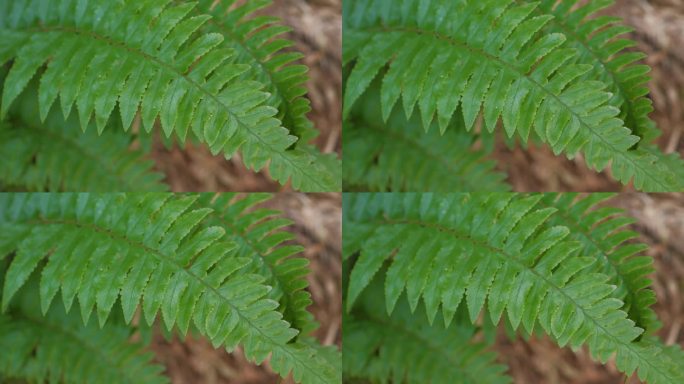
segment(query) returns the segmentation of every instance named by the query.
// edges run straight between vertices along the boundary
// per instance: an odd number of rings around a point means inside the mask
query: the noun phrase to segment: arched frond
[[[607,276],[590,269],[596,259],[577,253],[582,245],[568,237],[568,227],[547,225],[555,208],[536,208],[542,195],[488,194],[357,194],[345,197],[345,228],[361,224],[366,229],[355,232],[356,238],[350,242],[361,251],[349,278],[347,305],[349,309],[384,264],[390,265],[383,276],[387,312],[392,313],[401,295],[405,292],[412,311],[422,300],[430,322],[441,311],[447,325],[463,301],[472,322],[476,321],[484,308],[494,324],[498,323],[504,311],[514,330],[522,327],[531,333],[537,324],[561,346],[568,345],[575,348],[586,344],[594,357],[603,363],[614,355],[618,369],[628,375],[637,372],[641,379],[650,383],[672,383],[684,380],[681,366],[670,360],[659,345],[637,340],[643,332],[622,310],[623,302],[612,295],[615,288]]]
[[[191,324],[217,347],[222,346],[231,350],[240,344],[249,360],[260,363],[270,356],[270,367],[284,377],[291,372],[296,380],[303,383],[333,383],[337,373],[314,349],[293,340],[299,332],[282,319],[277,302],[267,298],[270,287],[263,284],[264,278],[243,269],[252,260],[234,254],[234,244],[226,240],[223,227],[201,224],[212,211],[209,207],[196,207],[197,195],[174,197],[169,194],[126,194],[8,194],[0,196],[0,260],[13,251],[14,255],[6,274],[3,292],[3,309],[7,308],[10,301],[43,260],[46,266],[40,270],[40,302],[44,313],[60,290],[67,310],[77,297],[83,319],[87,322],[94,308],[101,325],[105,323],[115,303],[120,300],[126,322],[130,322],[138,306],[149,324],[156,320],[158,312],[169,330],[176,327],[184,334]]]
[[[195,4],[191,3],[169,6],[167,0],[136,1],[74,0],[47,1],[39,0],[21,0],[0,3],[0,64],[13,59],[12,66],[4,84],[1,114],[5,115],[9,107],[40,67],[47,63],[47,69],[40,76],[39,96],[41,117],[45,118],[52,104],[59,98],[64,115],[68,117],[75,103],[82,129],[86,129],[93,116],[99,131],[103,130],[117,103],[119,108],[124,129],[129,129],[139,108],[144,129],[150,132],[158,117],[166,137],[174,133],[183,141],[191,134],[207,145],[214,154],[221,153],[229,158],[239,151],[244,165],[253,170],[268,168],[271,177],[284,185],[290,179],[295,189],[318,191],[336,189],[337,181],[331,179],[308,151],[290,147],[297,141],[276,117],[277,110],[266,103],[270,96],[262,90],[263,86],[253,79],[246,80],[241,76],[249,70],[249,66],[232,62],[235,51],[221,46],[224,37],[218,33],[200,33],[196,31],[211,17],[204,15],[188,17]]]
[[[417,107],[424,127],[429,127],[435,119],[442,131],[446,130],[460,107],[467,130],[471,130],[478,115],[482,112],[485,128],[492,132],[501,118],[507,136],[517,135],[525,143],[533,132],[557,154],[564,153],[571,158],[581,153],[588,167],[601,171],[611,166],[613,177],[624,184],[633,181],[636,188],[651,191],[681,190],[684,186],[657,157],[640,148],[633,148],[641,138],[632,134],[619,117],[621,111],[609,103],[612,96],[598,79],[587,80],[585,76],[593,67],[577,60],[577,51],[564,46],[568,38],[561,33],[539,33],[554,17],[550,15],[534,16],[536,3],[517,4],[513,1],[486,1],[462,0],[447,2],[432,0],[351,0],[344,3],[345,36],[344,43],[345,63],[349,64],[351,71],[346,81],[344,100],[344,115],[348,117],[354,105],[376,77],[382,80],[381,99],[383,118],[388,119],[399,100],[410,117]]]
[[[504,181],[505,176],[494,170],[494,160],[487,160],[485,151],[471,148],[478,137],[466,132],[460,118],[453,119],[448,130],[440,135],[435,126],[426,132],[421,125],[420,119],[415,115],[407,120],[402,110],[394,110],[385,123],[379,113],[380,107],[378,92],[369,91],[344,123],[344,139],[345,160],[343,164],[343,178],[348,190],[391,191],[419,191],[426,190],[438,192],[455,191],[498,191],[511,189]]]

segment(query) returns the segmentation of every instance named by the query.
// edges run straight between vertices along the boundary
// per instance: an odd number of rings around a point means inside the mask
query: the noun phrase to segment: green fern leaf
[[[501,118],[505,132],[511,138],[515,133],[526,143],[533,132],[557,154],[564,152],[570,159],[580,153],[589,167],[601,171],[611,165],[613,177],[626,185],[632,179],[636,188],[651,191],[681,190],[683,186],[656,157],[641,149],[632,149],[639,141],[618,117],[620,110],[608,103],[612,96],[601,81],[583,79],[593,67],[577,62],[575,50],[563,47],[567,39],[562,33],[538,33],[554,17],[549,15],[531,16],[537,4],[513,5],[514,1],[485,1],[461,0],[452,2],[408,0],[352,0],[344,3],[345,37],[344,41],[345,61],[353,67],[346,81],[344,115],[348,117],[353,106],[376,77],[382,78],[381,100],[383,117],[387,119],[400,98],[409,118],[417,105],[424,127],[430,127],[433,120],[437,121],[441,131],[446,130],[460,105],[467,130],[471,130],[478,115],[482,111],[486,129],[492,132]]]
[[[11,353],[0,354],[0,378],[9,379],[23,379],[29,382],[82,383],[164,383],[169,382],[160,375],[162,367],[151,363],[151,353],[143,351],[141,345],[129,341],[131,334],[130,328],[117,324],[111,324],[104,329],[100,329],[93,320],[84,326],[77,310],[66,313],[61,305],[54,305],[43,315],[38,304],[38,290],[33,288],[25,291],[7,314],[0,315],[0,348]]]
[[[494,162],[485,160],[485,151],[471,149],[476,137],[465,132],[460,119],[453,120],[449,129],[441,136],[435,129],[424,131],[416,115],[408,121],[401,111],[396,111],[384,122],[378,113],[380,109],[378,92],[371,90],[364,96],[356,109],[345,122],[344,134],[345,161],[343,165],[344,181],[347,185],[346,190],[397,191],[418,191],[425,190],[446,192],[455,190],[468,191],[477,190],[498,191],[511,189],[503,180],[505,176],[494,171]]]
[[[58,111],[52,111],[42,123],[38,117],[37,101],[33,92],[19,99],[17,105],[8,122],[0,122],[0,156],[5,162],[0,171],[0,182],[5,188],[35,191],[59,191],[63,190],[94,191],[157,191],[167,189],[161,182],[162,175],[151,171],[153,163],[145,159],[140,151],[128,149],[131,145],[131,136],[123,133],[116,128],[108,126],[99,137],[92,128],[83,134],[74,115],[66,122]]]
[[[610,277],[609,283],[616,286],[613,296],[624,302],[624,309],[637,326],[651,333],[659,328],[660,324],[655,313],[650,307],[656,302],[655,292],[649,288],[651,281],[648,276],[654,272],[653,261],[651,257],[639,254],[648,247],[644,244],[630,241],[638,237],[637,233],[622,229],[627,225],[633,223],[633,219],[625,216],[622,210],[610,207],[600,207],[599,205],[614,196],[610,194],[594,193],[580,199],[574,194],[545,194],[539,205],[543,207],[553,207],[558,211],[548,221],[553,225],[562,225],[570,229],[570,237],[580,242],[582,255],[596,257],[596,270]]]
[[[207,200],[207,205],[213,207],[214,213],[210,218],[227,230],[227,238],[236,244],[236,256],[249,258],[253,261],[244,270],[266,277],[265,284],[273,288],[268,295],[270,299],[278,301],[284,319],[290,323],[293,328],[300,330],[300,335],[307,335],[318,327],[307,307],[312,303],[310,295],[305,289],[308,285],[306,278],[308,271],[308,260],[302,257],[293,257],[304,250],[301,246],[282,244],[295,238],[292,234],[280,229],[291,224],[290,220],[279,218],[279,211],[264,209],[254,209],[255,205],[268,201],[272,197],[268,194],[252,193],[239,199],[235,194],[224,193],[216,196],[206,195],[202,198]]]
[[[175,326],[184,334],[191,324],[217,347],[223,346],[230,350],[240,344],[249,360],[260,363],[270,356],[270,364],[274,371],[284,376],[291,372],[296,380],[303,383],[334,383],[336,373],[332,367],[310,347],[292,339],[299,333],[281,318],[277,302],[267,298],[270,287],[262,284],[264,277],[243,271],[250,259],[237,256],[232,252],[234,245],[224,239],[225,230],[221,227],[200,225],[201,220],[212,212],[210,208],[193,208],[199,197],[191,195],[173,198],[168,194],[106,194],[95,196],[84,194],[12,194],[0,196],[0,251],[16,253],[7,271],[3,292],[3,309],[7,308],[10,301],[42,260],[48,260],[41,272],[40,295],[42,308],[45,312],[60,289],[67,311],[77,296],[84,323],[88,320],[94,307],[101,325],[105,323],[119,297],[126,322],[130,322],[139,305],[148,324],[156,320],[158,312],[169,330]]]
[[[230,60],[234,63],[248,65],[248,69],[241,77],[247,79],[256,79],[265,86],[264,91],[270,95],[267,103],[279,109],[277,116],[292,135],[299,139],[293,146],[311,159],[314,172],[337,190],[341,190],[341,163],[336,154],[323,154],[314,146],[307,143],[319,134],[306,115],[311,110],[309,100],[304,97],[306,93],[307,70],[306,66],[293,64],[303,56],[299,53],[284,50],[292,45],[291,41],[279,37],[290,29],[278,23],[278,18],[263,16],[254,16],[255,12],[270,5],[271,0],[253,0],[242,4],[233,0],[218,2],[210,0],[202,0],[198,3],[197,11],[214,16],[202,27],[203,31],[221,33],[224,37],[222,46],[235,52]]]
[[[278,116],[290,133],[298,138],[297,146],[307,142],[316,136],[317,132],[306,115],[311,110],[309,100],[302,96],[306,93],[307,70],[306,66],[292,64],[303,57],[301,53],[283,51],[293,45],[292,42],[279,37],[290,29],[282,26],[277,18],[265,16],[253,16],[255,12],[271,5],[272,0],[253,0],[242,4],[234,0],[216,2],[212,0],[200,0],[197,9],[203,13],[213,16],[204,29],[208,31],[221,33],[225,37],[223,44],[235,51],[234,62],[250,65],[244,78],[254,78],[265,85],[265,91],[270,92],[269,104],[277,107],[279,111]]]
[[[410,309],[415,310],[422,298],[430,323],[441,309],[447,325],[463,300],[471,320],[475,322],[484,308],[494,324],[498,323],[504,311],[514,330],[521,326],[530,334],[538,324],[562,346],[569,345],[576,348],[586,343],[594,357],[603,363],[615,353],[617,367],[628,375],[638,371],[639,378],[650,383],[672,383],[684,380],[684,372],[666,356],[658,345],[636,340],[642,333],[621,309],[624,303],[611,295],[616,288],[609,284],[607,276],[587,269],[594,263],[594,258],[578,255],[579,243],[568,239],[568,227],[545,225],[556,210],[552,208],[534,208],[542,197],[508,194],[361,194],[348,197],[345,202],[345,212],[350,212],[345,228],[359,223],[375,227],[373,231],[356,233],[368,238],[355,240],[355,244],[361,244],[359,257],[351,272],[346,306],[351,307],[383,264],[390,263],[384,277],[384,292],[388,314],[392,313],[402,293],[406,292]]]
[[[365,294],[359,306],[353,313],[344,317],[345,356],[343,369],[345,377],[352,379],[356,377],[382,383],[459,383],[510,383],[511,379],[504,375],[506,367],[495,363],[495,354],[487,351],[484,343],[473,341],[474,328],[456,324],[446,327],[439,324],[429,324],[423,312],[422,305],[415,313],[411,312],[405,302],[399,303],[390,317],[376,309],[384,307],[381,287],[374,287]]]
[[[282,183],[290,179],[294,188],[305,190],[337,190],[336,181],[319,172],[321,167],[313,165],[314,158],[301,149],[288,149],[297,141],[275,117],[277,110],[265,103],[269,96],[258,82],[240,78],[250,68],[246,65],[230,63],[235,52],[220,46],[225,37],[217,33],[200,34],[194,38],[197,30],[208,20],[209,16],[186,17],[195,4],[187,3],[169,7],[166,0],[145,1],[66,0],[56,1],[23,0],[0,4],[0,36],[4,41],[0,48],[0,63],[13,59],[13,63],[4,85],[1,114],[5,115],[9,107],[40,67],[49,62],[47,69],[40,77],[39,100],[43,119],[58,96],[65,118],[76,103],[81,126],[85,130],[94,114],[98,131],[102,131],[117,103],[125,130],[130,127],[136,112],[140,107],[143,127],[150,132],[158,117],[166,137],[174,133],[184,142],[189,133],[207,145],[214,154],[222,153],[229,158],[239,150],[245,166],[256,171],[268,167],[270,177]]]
[[[646,56],[641,52],[624,53],[624,49],[635,46],[635,41],[618,37],[632,30],[620,24],[621,19],[608,16],[592,17],[595,13],[612,5],[614,0],[603,0],[593,1],[577,7],[577,0],[558,2],[554,0],[542,0],[539,4],[538,13],[552,14],[554,18],[549,22],[547,30],[553,32],[561,32],[567,37],[566,44],[578,51],[577,62],[592,65],[592,69],[585,75],[587,79],[591,78],[600,80],[607,85],[606,91],[612,94],[609,104],[621,110],[620,117],[634,134],[640,137],[639,145],[650,142],[660,134],[648,115],[653,109],[651,100],[645,96],[648,92],[646,85],[650,79],[647,74],[649,67],[644,65],[638,66],[633,64]]]

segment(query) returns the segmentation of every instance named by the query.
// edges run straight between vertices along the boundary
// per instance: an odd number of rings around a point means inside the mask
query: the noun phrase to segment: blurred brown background
[[[312,111],[309,116],[320,135],[315,141],[318,148],[325,153],[341,151],[341,85],[342,81],[341,66],[341,0],[274,0],[273,5],[259,12],[280,17],[283,23],[293,30],[283,36],[296,43],[291,49],[301,52],[306,56],[300,62],[309,67],[308,97],[311,101]],[[288,189],[272,181],[267,176],[247,170],[236,155],[228,162],[221,156],[212,156],[208,149],[189,145],[182,150],[178,148],[168,150],[161,143],[157,143],[152,156],[157,165],[157,169],[167,175],[166,181],[173,191],[273,191]]]
[[[626,36],[639,42],[636,48],[649,56],[644,62],[652,67],[650,89],[655,111],[651,115],[663,133],[658,142],[661,149],[668,153],[677,152],[684,153],[684,142],[681,135],[684,130],[684,0],[617,0],[615,5],[602,13],[622,17],[627,25],[636,30],[632,33]],[[599,174],[588,169],[580,158],[571,161],[563,157],[557,157],[547,148],[535,148],[510,150],[501,143],[494,155],[499,161],[499,168],[507,173],[514,190],[531,192],[546,191],[615,191],[622,190],[622,186],[603,174]]]
[[[296,234],[296,242],[305,247],[303,257],[310,259],[309,289],[314,303],[309,308],[321,326],[314,335],[323,345],[341,345],[341,194],[314,194],[282,193],[275,196],[273,200],[266,202],[265,206],[283,211],[285,217],[293,220],[295,224],[285,229]],[[265,366],[257,366],[247,361],[239,350],[232,354],[214,349],[210,343],[203,339],[192,339],[167,341],[160,334],[155,340],[152,347],[156,356],[156,360],[166,366],[165,375],[169,376],[174,384],[242,384],[295,383],[290,379],[282,381]]]
[[[654,289],[658,300],[655,309],[664,326],[657,334],[668,344],[678,343],[684,347],[684,268],[684,194],[645,194],[627,193],[619,195],[611,200],[607,204],[625,209],[629,215],[638,220],[631,229],[641,234],[639,241],[649,245],[646,254],[655,258],[656,273],[652,276]],[[567,348],[561,350],[548,338],[536,339],[526,342],[520,340],[513,342],[509,341],[505,335],[501,334],[496,346],[500,361],[508,364],[515,383],[556,384],[635,384],[640,382],[635,376],[625,381],[624,375],[617,371],[613,362],[603,365],[593,362],[585,349],[576,354]]]

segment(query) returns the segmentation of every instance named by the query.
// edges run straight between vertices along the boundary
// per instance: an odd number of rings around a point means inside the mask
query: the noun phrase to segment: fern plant
[[[337,190],[339,161],[333,156],[323,155],[307,142],[316,135],[305,115],[310,109],[304,95],[305,67],[291,64],[300,55],[282,51],[291,43],[277,37],[287,30],[271,18],[253,17],[253,12],[267,5],[268,1],[252,1],[242,4],[233,0],[193,2],[158,0],[143,1],[73,0],[22,0],[0,3],[0,64],[11,63],[3,83],[1,115],[6,124],[20,126],[24,123],[12,114],[11,107],[34,76],[39,81],[37,114],[44,123],[57,100],[65,120],[74,113],[83,131],[101,134],[108,124],[113,124],[121,131],[130,131],[139,112],[142,130],[150,133],[159,119],[164,137],[172,137],[183,144],[188,138],[206,144],[214,154],[230,158],[239,152],[244,165],[253,170],[267,170],[272,178],[283,184],[290,181],[295,189],[320,191]],[[54,186],[46,183],[44,189]]]
[[[161,181],[163,176],[153,171],[153,163],[144,157],[144,151],[140,149],[130,149],[135,137],[119,131],[118,123],[109,123],[99,135],[93,128],[81,132],[78,120],[73,114],[66,122],[59,112],[54,109],[42,122],[37,114],[38,106],[35,89],[30,89],[16,104],[10,120],[0,123],[0,157],[6,161],[0,169],[0,184],[7,190],[22,190],[121,191],[161,191],[167,189]]]
[[[629,376],[636,372],[641,380],[650,383],[678,383],[684,380],[682,353],[679,347],[665,347],[653,334],[660,324],[650,306],[656,301],[647,276],[653,272],[652,258],[639,254],[646,246],[633,241],[637,234],[624,228],[633,221],[617,209],[603,205],[609,195],[477,193],[470,194],[359,193],[344,195],[345,317],[344,321],[345,357],[343,370],[347,380],[364,379],[372,382],[421,383],[510,383],[503,367],[496,363],[478,334],[502,323],[524,335],[543,333],[552,337],[560,346],[586,347],[600,363],[614,357],[618,369]]]
[[[493,134],[500,121],[507,138],[525,144],[532,140],[547,144],[556,155],[563,153],[570,159],[580,154],[590,168],[600,171],[610,168],[613,177],[624,184],[631,182],[638,190],[667,191],[684,189],[680,176],[684,165],[679,157],[672,158],[661,153],[652,142],[659,132],[647,115],[653,109],[647,97],[648,66],[634,64],[644,55],[625,51],[634,42],[618,37],[629,31],[614,18],[592,16],[599,10],[611,4],[610,0],[592,1],[580,6],[576,0],[544,0],[537,2],[518,0],[494,1],[351,0],[344,2],[344,62],[346,75],[344,95],[345,130],[353,133],[344,146],[361,160],[344,169],[345,184],[357,185],[362,183],[374,190],[415,191],[451,191],[451,183],[476,177],[444,150],[438,149],[438,158],[423,154],[419,168],[446,168],[440,164],[447,161],[453,169],[451,181],[433,182],[429,172],[415,172],[416,164],[383,164],[381,157],[400,157],[403,149],[386,145],[363,145],[353,138],[370,130],[367,126],[380,124],[387,131],[410,130],[414,136],[420,133],[419,125],[432,137],[455,129],[461,136],[475,133],[485,139]],[[387,180],[381,184],[373,176],[388,167],[402,178],[415,180],[409,185]],[[466,183],[461,183],[459,190],[482,190]],[[441,139],[448,143],[456,143],[448,136]],[[425,183],[430,189],[419,187]]]
[[[40,381],[93,382],[97,375],[114,375],[106,381],[131,382],[131,374],[140,371],[133,381],[164,382],[157,368],[148,364],[149,356],[127,342],[136,312],[151,326],[158,318],[169,331],[196,332],[210,339],[214,346],[231,350],[240,345],[249,360],[260,363],[270,357],[270,367],[281,376],[292,374],[297,383],[339,383],[339,355],[333,348],[321,346],[308,334],[318,326],[306,309],[311,302],[306,286],[307,260],[296,256],[301,247],[281,244],[293,236],[279,229],[290,222],[274,216],[275,212],[253,208],[267,196],[253,195],[242,198],[233,195],[109,194],[0,194],[0,259],[2,263],[2,308],[0,344],[13,343],[24,347],[0,359],[0,376],[22,378]],[[92,371],[92,348],[107,347],[111,364],[122,361],[110,372]],[[64,339],[70,345],[69,354],[54,356],[55,344]],[[52,335],[51,324],[64,332]],[[73,366],[74,361],[83,362],[83,368]],[[89,348],[75,348],[85,343]]]

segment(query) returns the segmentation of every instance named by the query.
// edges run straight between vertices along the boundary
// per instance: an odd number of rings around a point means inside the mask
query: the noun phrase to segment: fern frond
[[[240,78],[249,69],[246,65],[230,63],[235,52],[220,46],[224,36],[217,33],[199,34],[195,33],[210,17],[205,15],[188,17],[194,3],[169,6],[166,0],[137,1],[73,0],[52,1],[21,0],[0,3],[0,64],[13,58],[13,63],[4,85],[1,114],[5,115],[10,105],[41,66],[48,62],[47,70],[40,76],[39,96],[41,115],[43,119],[58,96],[65,118],[76,104],[82,128],[86,129],[93,115],[98,128],[101,132],[118,102],[124,129],[129,128],[137,111],[141,109],[143,127],[150,132],[159,116],[162,129],[167,137],[174,133],[184,142],[189,132],[209,147],[214,154],[223,153],[228,159],[239,150],[244,164],[253,171],[268,168],[271,177],[283,184],[290,179],[295,189],[318,191],[336,189],[336,181],[321,173],[308,152],[298,149],[288,149],[297,141],[275,117],[277,110],[266,104],[268,97],[258,82]]]
[[[345,62],[354,64],[346,81],[344,115],[348,117],[352,107],[378,74],[382,81],[382,114],[386,120],[400,97],[407,116],[411,116],[417,105],[424,127],[429,127],[436,118],[441,131],[445,131],[460,105],[467,130],[471,130],[478,115],[482,112],[486,129],[493,132],[500,117],[506,134],[510,137],[516,134],[526,143],[532,132],[552,148],[555,154],[563,152],[570,158],[581,152],[588,167],[603,171],[611,164],[614,178],[625,184],[632,180],[636,188],[651,191],[682,190],[682,181],[673,178],[670,172],[647,151],[632,148],[639,140],[618,117],[620,110],[609,104],[611,96],[600,81],[585,80],[583,76],[592,69],[591,65],[575,62],[576,52],[563,46],[567,39],[561,33],[539,34],[540,29],[552,19],[551,15],[531,16],[536,4],[513,5],[513,1],[488,1],[460,0],[446,3],[434,0],[352,0],[344,3],[345,37],[344,42]]]
[[[300,245],[289,245],[283,244],[295,238],[292,234],[280,229],[291,224],[290,220],[280,217],[280,212],[273,210],[254,208],[258,204],[263,203],[271,198],[270,194],[252,193],[239,197],[235,194],[223,193],[215,196],[205,195],[201,198],[207,200],[207,206],[213,207],[214,213],[209,217],[226,230],[226,237],[236,244],[235,255],[252,259],[245,271],[266,277],[265,284],[273,288],[268,294],[269,298],[280,303],[279,311],[283,313],[283,318],[290,323],[292,327],[299,330],[301,335],[307,335],[318,327],[307,307],[312,303],[309,292],[305,290],[307,286],[308,262],[306,258],[294,256],[304,251]]]
[[[238,64],[246,64],[248,69],[241,77],[247,79],[256,79],[265,86],[264,91],[269,94],[268,104],[278,108],[277,117],[288,130],[290,135],[297,137],[297,142],[293,146],[311,158],[315,174],[321,176],[337,190],[341,190],[341,163],[336,154],[323,154],[315,146],[307,143],[319,134],[306,115],[311,109],[309,100],[305,96],[308,67],[294,63],[302,57],[302,54],[284,50],[294,44],[280,36],[290,29],[282,25],[277,18],[266,16],[254,16],[255,12],[270,5],[272,0],[253,0],[243,4],[232,0],[217,2],[210,0],[200,0],[196,11],[214,16],[202,27],[203,31],[220,33],[225,37],[221,45],[235,52],[229,61]]]
[[[363,296],[360,307],[344,318],[345,356],[343,369],[345,377],[366,379],[380,383],[426,383],[441,384],[510,383],[511,379],[504,375],[506,367],[495,362],[495,354],[486,350],[485,343],[472,341],[475,328],[452,323],[449,327],[438,324],[429,324],[423,313],[422,306],[413,314],[404,302],[400,303],[390,316],[376,309],[385,306],[380,289],[371,289]]]
[[[248,359],[261,364],[270,354],[270,364],[274,371],[285,377],[291,371],[296,380],[305,383],[334,383],[336,373],[311,347],[293,340],[298,331],[290,327],[277,310],[278,303],[267,298],[270,287],[262,284],[264,277],[243,271],[251,259],[234,255],[232,243],[225,241],[225,231],[222,227],[201,225],[202,220],[212,212],[210,208],[194,208],[198,197],[194,195],[171,198],[170,194],[148,194],[127,195],[115,194],[90,195],[84,194],[12,194],[0,196],[0,259],[14,251],[15,255],[7,271],[3,293],[3,309],[42,260],[47,260],[41,271],[40,296],[41,307],[45,312],[60,289],[66,309],[70,309],[77,296],[84,322],[88,320],[94,307],[101,325],[106,321],[119,297],[126,322],[130,322],[139,304],[146,321],[152,324],[160,311],[162,320],[169,330],[175,326],[185,335],[191,323],[217,347],[222,346],[231,350],[240,343]]]
[[[77,191],[158,191],[168,189],[161,181],[164,176],[152,171],[153,162],[144,158],[139,150],[130,149],[132,137],[109,125],[99,137],[92,127],[87,132],[82,132],[74,115],[65,121],[59,112],[53,110],[42,123],[38,117],[38,111],[35,94],[20,97],[14,112],[10,112],[10,121],[0,122],[0,157],[5,161],[0,170],[0,183],[6,188],[16,188],[32,191],[60,191],[64,190]]]
[[[290,29],[282,25],[277,18],[266,16],[254,16],[255,12],[265,8],[272,4],[272,0],[253,0],[242,4],[234,0],[217,2],[212,0],[199,0],[197,8],[200,12],[214,16],[203,28],[208,31],[221,33],[224,37],[223,45],[234,50],[235,54],[232,59],[236,63],[249,64],[249,68],[244,77],[256,79],[265,86],[264,90],[270,94],[269,103],[279,109],[278,117],[291,134],[298,138],[297,147],[317,136],[317,132],[306,115],[311,110],[309,100],[302,96],[306,94],[307,66],[293,64],[304,56],[300,53],[283,51],[294,44],[280,36]]]
[[[562,33],[567,37],[566,45],[578,51],[577,62],[591,65],[592,69],[584,77],[601,80],[607,86],[606,90],[612,94],[609,104],[621,110],[619,117],[625,122],[625,126],[641,139],[638,144],[648,143],[660,134],[648,115],[653,109],[651,100],[646,96],[648,89],[646,85],[651,78],[647,75],[650,69],[647,65],[634,65],[646,55],[639,52],[624,53],[625,49],[637,45],[634,41],[620,37],[632,29],[623,25],[620,18],[606,16],[592,17],[599,11],[612,5],[614,0],[602,0],[594,1],[578,6],[576,0],[558,2],[557,0],[542,0],[539,4],[539,13],[550,14],[554,16],[545,30]]]
[[[450,124],[449,129],[441,136],[435,129],[424,131],[417,115],[407,120],[402,111],[394,111],[385,123],[378,113],[380,106],[378,92],[369,91],[345,122],[344,135],[345,161],[343,165],[344,181],[347,185],[347,190],[394,191],[416,191],[427,190],[436,192],[485,190],[490,191],[504,191],[511,188],[503,181],[506,176],[494,171],[495,162],[485,159],[485,151],[471,148],[477,137],[465,132],[460,119],[456,118]]]
[[[7,314],[0,314],[0,348],[8,352],[0,354],[0,378],[9,379],[19,379],[37,383],[133,383],[165,383],[169,381],[160,375],[163,368],[151,362],[152,354],[144,351],[141,345],[130,342],[131,330],[119,324],[112,324],[101,330],[93,320],[84,326],[77,310],[66,313],[62,305],[53,305],[43,316],[38,304],[38,289],[30,289],[23,292]]]
[[[548,221],[553,225],[561,225],[570,229],[570,237],[581,244],[580,254],[596,258],[596,270],[610,277],[609,283],[616,286],[613,296],[624,302],[624,309],[637,326],[651,333],[661,326],[651,306],[656,302],[655,292],[649,288],[651,281],[648,277],[654,270],[652,257],[639,254],[648,247],[644,244],[630,241],[638,237],[636,232],[625,230],[624,227],[634,222],[632,218],[625,216],[622,210],[611,207],[600,207],[600,204],[611,198],[611,194],[594,193],[578,199],[576,194],[545,194],[539,205],[543,207],[552,207],[558,210]]]
[[[346,305],[351,306],[385,262],[389,264],[385,278],[385,296],[388,314],[392,312],[401,294],[405,291],[412,311],[422,299],[430,322],[440,309],[447,325],[463,300],[471,320],[476,321],[482,309],[486,309],[493,323],[498,323],[504,311],[514,330],[521,326],[531,333],[537,323],[562,346],[569,345],[576,348],[586,343],[595,358],[603,362],[615,354],[617,368],[629,375],[637,371],[640,378],[650,383],[672,383],[684,380],[684,372],[665,355],[659,346],[636,340],[643,332],[622,310],[623,302],[611,296],[614,289],[607,276],[587,269],[594,263],[594,258],[577,255],[581,244],[568,239],[568,227],[546,225],[555,208],[534,208],[542,197],[508,194],[359,194],[347,198],[344,210],[351,213],[346,225],[357,223],[376,227],[370,232],[360,230],[357,234],[368,238],[354,240],[360,247],[360,254],[351,272]]]

